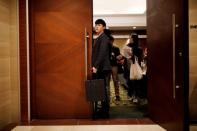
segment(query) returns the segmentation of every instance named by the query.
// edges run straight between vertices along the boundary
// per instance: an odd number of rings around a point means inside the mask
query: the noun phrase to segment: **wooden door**
[[[91,111],[90,105],[86,102],[84,82],[85,78],[85,40],[84,36],[86,27],[91,36],[92,32],[92,0],[30,0],[29,3],[30,15],[29,13],[30,23],[30,60],[31,76],[30,80],[31,84],[31,115],[32,119],[46,119],[69,118],[87,118],[91,117]]]
[[[148,77],[149,77],[148,84],[148,88],[149,108],[150,116],[154,121],[162,126],[169,131],[188,131],[187,115],[188,83],[188,30],[188,26],[187,22],[188,20],[187,15],[188,9],[187,5],[188,0],[147,0],[147,32],[148,38],[147,40],[149,52],[148,55],[148,72],[149,70]]]

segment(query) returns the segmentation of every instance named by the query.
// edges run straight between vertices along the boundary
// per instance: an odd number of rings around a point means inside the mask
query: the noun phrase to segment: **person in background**
[[[125,44],[122,50],[123,54],[123,56],[125,59],[124,61],[127,63],[124,63],[125,67],[124,69],[126,72],[124,74],[128,87],[127,89],[128,93],[128,99],[129,101],[133,101],[134,98],[133,93],[133,89],[132,84],[130,78],[130,69],[132,60],[131,59],[133,53],[132,51],[132,47],[133,39],[131,35],[130,37]]]
[[[127,67],[127,60],[124,56],[120,54],[117,58],[118,59],[117,64],[118,62],[118,78],[121,86],[123,86],[128,92],[128,87],[129,89],[127,82],[127,81],[129,78],[129,71]]]
[[[130,73],[130,69],[131,63],[139,62],[138,63],[140,66],[141,64],[143,52],[141,48],[139,48],[138,41],[138,35],[136,34],[131,34],[130,40],[128,44],[127,43],[127,48],[125,49],[129,50],[127,52],[128,56],[127,57],[129,64],[128,62],[128,67]],[[141,86],[140,82],[142,81],[140,80],[128,80],[129,89],[128,90],[128,94],[130,98],[129,98],[131,102],[135,103],[139,103],[139,100],[142,95]],[[137,62],[136,60],[137,57]]]
[[[143,57],[142,58],[141,65],[143,73],[143,77],[141,81],[141,87],[140,85],[141,89],[141,93],[142,91],[141,96],[141,100],[140,104],[143,105],[148,104],[147,97],[147,91],[148,85],[147,87],[148,82],[147,84],[148,80],[147,73],[147,48],[145,48],[143,52]]]
[[[120,101],[119,89],[119,85],[118,72],[118,56],[120,55],[120,51],[118,47],[113,44],[114,40],[113,36],[111,36],[109,37],[112,45],[111,55],[110,56],[110,60],[112,68],[112,72],[111,73],[114,85],[115,91],[115,102],[116,100],[115,104],[118,104],[118,101]]]
[[[133,63],[138,62],[139,65],[141,65],[142,58],[143,54],[143,51],[140,47],[139,49],[139,44],[138,35],[136,34],[132,34],[131,37],[133,41],[134,42],[127,45],[132,48],[132,54],[131,59]],[[133,88],[132,91],[133,89],[132,94],[133,98],[132,102],[135,103],[139,103],[139,101],[142,96],[141,83],[140,85],[141,81],[142,80],[131,80],[131,83]],[[134,58],[137,57],[137,60]]]

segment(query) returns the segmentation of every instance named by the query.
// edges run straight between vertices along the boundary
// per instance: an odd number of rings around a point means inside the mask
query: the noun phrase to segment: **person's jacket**
[[[100,35],[95,41],[93,45],[92,54],[92,66],[96,68],[99,71],[107,70],[111,70],[110,60],[111,48],[112,46],[109,40],[109,39],[106,34],[104,34],[104,33]]]
[[[111,55],[110,59],[112,67],[113,66],[118,66],[117,60],[117,56],[121,55],[120,54],[120,51],[118,47],[114,46],[112,46]]]

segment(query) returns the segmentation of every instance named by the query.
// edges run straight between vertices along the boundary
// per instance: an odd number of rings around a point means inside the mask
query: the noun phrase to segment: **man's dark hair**
[[[131,36],[133,39],[133,43],[137,45],[135,46],[138,46],[138,35],[136,34],[132,34],[132,36]]]
[[[97,19],[95,22],[95,24],[102,24],[105,28],[106,26],[106,24],[104,20],[102,19]]]
[[[109,29],[105,29],[104,32],[109,38],[111,35],[111,31]]]
[[[110,34],[109,39],[110,41],[114,41],[114,37],[111,35]]]

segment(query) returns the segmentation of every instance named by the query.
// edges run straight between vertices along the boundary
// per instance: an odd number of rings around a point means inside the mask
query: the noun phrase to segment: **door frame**
[[[29,35],[28,28],[28,0],[19,0],[18,4],[19,8],[19,48],[20,68],[20,112],[21,122],[24,123],[28,123],[31,121],[30,112],[30,96],[29,71],[29,51],[28,53],[29,48],[28,46],[29,42],[29,38],[28,33]],[[189,25],[188,18],[188,9],[189,11],[188,4],[188,0],[183,0],[185,8],[183,10],[184,22],[183,20],[184,32],[184,43],[188,44],[184,44],[184,48],[183,53],[186,55],[183,55],[184,59],[184,86],[184,100],[185,120],[184,118],[185,126],[185,130],[189,130],[189,100],[189,63],[189,36],[188,23]]]
[[[19,52],[20,70],[20,118],[21,123],[29,123],[30,121],[30,102],[29,97],[30,99],[29,90],[29,63],[28,56],[29,58],[28,46],[29,42],[28,44],[28,19],[27,21],[28,16],[28,12],[27,7],[28,9],[27,2],[29,0],[19,0],[18,4],[19,8]]]
[[[185,104],[184,109],[185,113],[184,116],[185,120],[184,118],[184,131],[189,131],[190,120],[189,119],[189,0],[183,0],[183,5],[185,6],[182,12],[183,14],[183,20],[184,18],[183,24],[184,28],[183,29],[183,43],[186,43],[183,46],[183,54],[184,52],[183,58],[184,62],[183,60],[184,69],[183,73],[184,77],[183,81],[184,85],[183,84],[184,90],[184,106]]]

